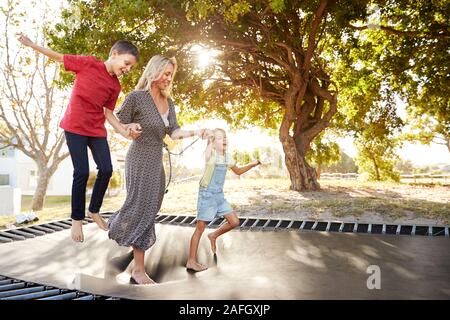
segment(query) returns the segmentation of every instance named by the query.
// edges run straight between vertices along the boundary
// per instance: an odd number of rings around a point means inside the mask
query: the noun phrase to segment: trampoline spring
[[[304,220],[299,228],[299,230],[303,230],[306,224],[306,219],[305,222]]]
[[[241,228],[244,228],[246,224],[249,220],[249,218],[246,218],[242,224],[241,223],[239,227]]]
[[[274,226],[274,230],[280,229],[279,228],[282,222],[282,220],[279,220],[275,227]]]
[[[169,215],[167,216],[158,222],[161,223],[166,222],[168,219],[172,217],[172,216]]]
[[[252,225],[251,227],[250,225],[250,229],[253,229],[255,226],[256,228],[256,226],[260,220],[261,219],[256,219],[256,220]]]

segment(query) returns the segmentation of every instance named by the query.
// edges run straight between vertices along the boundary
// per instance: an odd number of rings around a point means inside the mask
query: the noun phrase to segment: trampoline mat
[[[234,230],[217,239],[217,256],[212,255],[206,234],[212,230],[206,229],[200,243],[198,254],[199,262],[209,265],[209,270],[197,273],[189,273],[185,267],[191,235],[194,229],[188,226],[157,224],[156,225],[157,242],[145,255],[146,272],[159,284],[147,286],[129,284],[132,253],[129,248],[119,246],[94,224],[84,225],[85,243],[75,244],[70,238],[70,229],[30,239],[0,245],[0,274],[11,278],[102,295],[133,299],[189,299],[238,299],[247,300],[282,299],[450,299],[450,240],[444,237],[384,235],[306,231],[244,231]],[[372,265],[380,267],[380,289],[369,289],[367,285],[372,275]]]

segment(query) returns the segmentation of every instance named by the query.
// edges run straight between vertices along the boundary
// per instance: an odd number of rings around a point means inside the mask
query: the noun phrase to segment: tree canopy
[[[417,116],[427,115],[439,124],[444,137],[449,137],[449,26],[448,21],[449,1],[374,1],[338,0],[293,1],[286,0],[224,1],[213,0],[155,1],[95,0],[91,1],[71,0],[69,8],[63,12],[64,21],[51,32],[52,46],[64,52],[83,54],[93,54],[105,59],[112,44],[119,39],[129,39],[139,46],[142,58],[135,70],[122,81],[125,93],[133,89],[143,67],[153,54],[175,55],[179,63],[179,72],[175,80],[175,99],[185,122],[214,115],[223,118],[236,128],[250,124],[278,130],[291,180],[291,188],[295,190],[319,189],[316,172],[308,163],[306,156],[312,152],[311,145],[327,127],[339,135],[351,135],[357,139],[359,147],[370,145],[379,152],[388,176],[395,174],[390,163],[395,157],[389,150],[396,148],[392,144],[404,125],[396,109],[396,100],[401,99],[407,104],[406,111]],[[196,45],[216,52],[214,63],[199,70],[195,50]],[[360,159],[369,164],[364,148],[360,148]],[[334,157],[338,149],[329,155]]]

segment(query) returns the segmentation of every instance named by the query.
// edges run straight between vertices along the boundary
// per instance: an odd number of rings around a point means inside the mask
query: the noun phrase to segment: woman
[[[170,94],[172,86],[172,81],[177,69],[176,59],[158,55],[151,58],[146,67],[134,91],[127,96],[117,116],[123,124],[134,123],[140,123],[142,130],[140,137],[131,143],[126,158],[126,181],[127,197],[121,209],[113,214],[108,222],[109,232],[109,237],[122,246],[129,246],[133,247],[134,262],[131,277],[137,284],[152,284],[156,283],[145,273],[144,259],[145,251],[151,247],[156,241],[155,228],[155,217],[160,209],[164,195],[165,183],[165,175],[162,161],[163,147],[163,139],[167,133],[173,140],[197,135],[201,136],[205,131],[204,129],[195,131],[181,130],[177,122],[175,110]]]

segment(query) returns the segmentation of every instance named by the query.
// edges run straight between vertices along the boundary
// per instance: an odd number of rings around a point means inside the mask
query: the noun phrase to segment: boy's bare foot
[[[211,244],[211,249],[214,254],[216,253],[216,237],[212,235],[214,234],[212,233],[211,233],[207,235],[209,240],[210,240]]]
[[[82,230],[82,220],[73,220],[72,218],[71,234],[72,240],[76,242],[83,242],[84,240],[84,238]]]
[[[186,263],[186,267],[189,271],[190,270],[197,272],[203,271],[208,269],[209,268],[205,265],[199,263],[195,261],[189,261]]]
[[[97,224],[100,229],[107,231],[108,229],[107,223],[99,213],[93,213],[89,212],[88,215],[89,217],[93,219],[96,224]]]
[[[147,285],[154,284],[158,284],[152,279],[144,272],[135,271],[133,270],[131,274],[132,279],[138,284]]]

